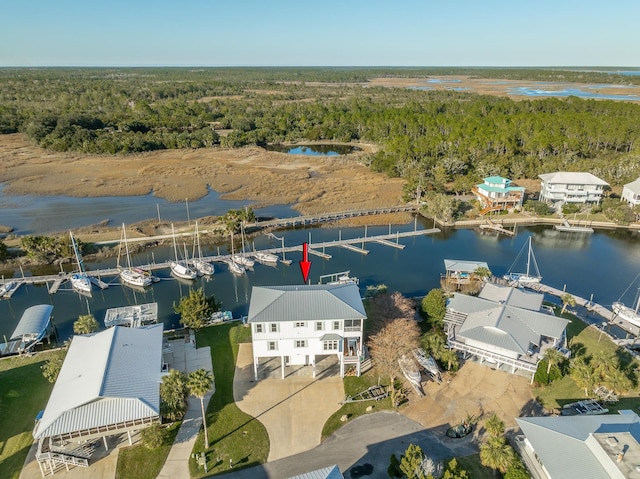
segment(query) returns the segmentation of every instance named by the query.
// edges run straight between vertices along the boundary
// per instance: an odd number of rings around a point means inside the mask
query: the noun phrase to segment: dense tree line
[[[616,185],[639,177],[640,105],[623,102],[552,98],[516,101],[506,98],[450,91],[419,91],[404,89],[368,88],[361,83],[376,76],[420,76],[452,74],[491,78],[605,82],[640,82],[640,78],[586,71],[520,69],[244,68],[186,70],[176,69],[0,69],[0,133],[22,132],[39,145],[52,150],[115,154],[171,148],[204,148],[220,144],[227,147],[305,140],[364,141],[379,144],[379,152],[366,159],[373,169],[407,179],[407,197],[421,196],[430,191],[443,192],[445,188],[461,193],[485,176],[499,174],[514,178],[535,178],[540,173],[562,170],[587,170]]]

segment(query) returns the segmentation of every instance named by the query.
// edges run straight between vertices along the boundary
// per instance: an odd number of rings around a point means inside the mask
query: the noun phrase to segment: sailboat
[[[531,235],[518,254],[514,262],[509,269],[509,271],[504,275],[504,279],[510,281],[514,281],[520,284],[524,284],[539,283],[542,279],[532,247]],[[526,271],[523,273],[513,272],[514,267],[524,252],[526,247],[527,253]]]
[[[612,303],[612,310],[614,314],[614,320],[617,316],[622,319],[635,326],[640,327],[640,287],[639,285],[635,301],[633,307],[625,306],[623,302],[619,301]],[[637,279],[640,274],[635,278]],[[628,286],[627,290],[630,288]]]
[[[124,242],[127,261],[127,267],[121,267],[119,263],[121,254],[119,250],[118,258],[118,262],[117,266],[119,270],[119,274],[122,284],[124,284],[135,287],[146,287],[152,285],[152,278],[143,271],[132,267],[130,257],[126,235],[126,230],[124,222],[122,225],[122,240],[120,243],[120,250]]]
[[[78,248],[77,244],[74,237],[70,231],[70,237],[73,250],[75,255],[76,263],[78,271],[71,274],[70,280],[73,288],[80,292],[90,293],[92,288],[91,282],[89,278],[84,269],[84,267]]]
[[[243,264],[235,261],[235,257],[240,255],[234,254],[233,232],[231,232],[231,248],[232,252],[231,257],[227,262],[229,269],[233,274],[240,275],[245,274],[246,270]]]
[[[246,268],[250,268],[254,266],[255,261],[247,256],[246,256],[245,252],[244,235],[244,231],[242,223],[241,225],[242,250],[242,254],[234,254],[232,257],[232,261]]]
[[[436,362],[433,357],[427,354],[423,348],[417,348],[412,351],[414,357],[421,367],[425,369],[437,382],[441,382],[441,373],[439,368]]]
[[[405,377],[420,396],[424,396],[424,393],[421,382],[421,375],[418,366],[412,357],[402,355],[398,360],[399,365],[402,372]]]
[[[195,272],[188,266],[186,261],[182,262],[178,259],[178,253],[175,234],[174,227],[172,223],[172,231],[174,251],[175,259],[170,262],[170,268],[172,273],[179,278],[191,280],[195,279],[197,276],[196,272]]]
[[[213,275],[215,271],[213,265],[203,259],[199,237],[198,223],[196,220],[195,231],[195,239],[197,251],[197,257],[195,253],[192,262],[193,267],[202,275]]]

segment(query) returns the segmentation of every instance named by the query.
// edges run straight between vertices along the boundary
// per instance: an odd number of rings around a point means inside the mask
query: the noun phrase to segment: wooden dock
[[[362,254],[370,253],[364,247],[365,243],[372,242],[401,249],[405,246],[399,243],[399,238],[405,238],[439,233],[441,229],[435,228],[418,230],[415,226],[413,231],[398,232],[380,235],[367,236],[365,231],[365,236],[361,237],[314,243],[308,242],[308,253],[328,260],[333,257],[324,251],[327,247],[341,247]],[[17,288],[23,284],[46,284],[53,283],[49,287],[49,293],[54,294],[65,281],[69,280],[71,273],[58,273],[57,275],[31,276],[10,279],[18,284]],[[85,271],[92,283],[104,289],[110,285],[101,279],[119,275],[119,268],[98,269]],[[302,252],[302,245],[285,247],[283,242],[283,247],[260,250],[262,252],[282,255],[281,263],[291,264],[293,260],[284,260],[285,253]],[[164,261],[139,266],[137,267],[148,272],[169,268],[170,261]],[[228,253],[205,257],[202,260],[209,262],[223,262],[230,261],[232,255]],[[247,252],[247,256],[253,256],[257,251]]]
[[[506,229],[501,225],[496,223],[491,220],[487,219],[485,224],[481,224],[478,226],[482,229],[489,229],[508,236],[515,236],[515,231]]]

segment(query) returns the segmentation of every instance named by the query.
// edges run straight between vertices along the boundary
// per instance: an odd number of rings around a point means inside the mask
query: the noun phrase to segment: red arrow
[[[308,245],[305,241],[303,244],[303,260],[299,262],[299,263],[303,278],[303,281],[306,283],[308,279],[309,271],[312,263],[308,261]]]

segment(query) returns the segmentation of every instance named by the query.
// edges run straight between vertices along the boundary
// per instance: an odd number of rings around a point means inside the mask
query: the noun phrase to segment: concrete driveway
[[[252,344],[239,344],[234,381],[234,399],[241,410],[258,419],[265,427],[268,433],[270,442],[269,462],[301,453],[320,445],[322,428],[329,417],[340,408],[340,401],[344,399],[344,388],[337,364],[333,357],[317,363],[316,378],[312,377],[312,367],[287,367],[285,371],[286,378],[282,379],[279,367],[279,359],[268,362],[262,361],[260,379],[254,382]]]

